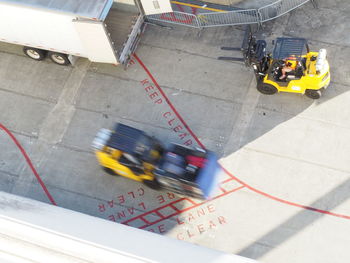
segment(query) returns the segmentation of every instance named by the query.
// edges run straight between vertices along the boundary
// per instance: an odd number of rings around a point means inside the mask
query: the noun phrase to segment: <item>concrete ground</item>
[[[319,0],[319,10],[308,4],[279,19],[264,25],[263,35],[269,39],[282,35],[308,38],[312,49],[327,48],[333,81],[320,100],[313,101],[302,95],[280,93],[272,96],[261,95],[256,89],[252,72],[239,63],[230,63],[217,60],[217,56],[231,56],[230,51],[221,51],[220,46],[240,46],[244,34],[240,27],[207,28],[200,33],[194,29],[178,27],[172,29],[149,25],[138,48],[134,62],[126,71],[121,67],[91,63],[81,58],[75,67],[61,67],[48,61],[36,62],[22,56],[21,47],[7,44],[0,44],[0,123],[12,131],[30,157],[40,176],[57,205],[117,222],[123,222],[136,227],[142,227],[146,221],[151,223],[145,229],[172,237],[271,263],[287,262],[347,262],[350,258],[348,246],[350,242],[350,108],[350,68],[347,63],[350,59],[349,15],[350,3],[344,0],[333,1]],[[221,157],[220,162],[227,171],[222,173],[222,192],[213,200],[203,203],[198,200],[185,199],[163,191],[156,192],[125,178],[106,175],[100,168],[90,147],[93,137],[99,129],[112,127],[115,122],[121,122],[142,129],[164,141],[187,142],[213,150]],[[48,202],[48,198],[17,147],[5,133],[0,131],[0,190]],[[187,134],[182,140],[175,128]],[[163,221],[159,215],[174,215]],[[158,91],[156,81],[164,93]],[[152,74],[153,80],[142,65]]]

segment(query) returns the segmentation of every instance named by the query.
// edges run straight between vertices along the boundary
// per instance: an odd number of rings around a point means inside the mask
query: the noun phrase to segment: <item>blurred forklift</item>
[[[210,199],[215,193],[218,183],[218,175],[221,169],[218,164],[216,155],[213,152],[197,148],[196,149],[183,146],[176,144],[172,144],[168,147],[163,146],[156,138],[150,136],[138,129],[119,123],[117,123],[113,130],[101,129],[97,134],[92,144],[97,158],[104,171],[112,175],[120,175],[136,181],[142,182],[147,186],[153,189],[165,189],[183,195],[203,199]]]
[[[243,61],[247,67],[253,68],[257,83],[257,90],[266,95],[271,95],[280,92],[298,93],[303,94],[312,99],[319,99],[325,89],[329,86],[330,80],[330,68],[326,57],[327,53],[325,49],[321,49],[317,52],[310,51],[309,46],[306,39],[302,38],[290,38],[284,37],[278,38],[272,42],[274,47],[272,53],[267,53],[267,44],[265,40],[257,40],[255,35],[253,34],[250,26],[247,27],[241,48],[229,47],[222,47],[221,50],[241,51],[243,54],[243,58],[231,57],[219,57],[220,60]]]

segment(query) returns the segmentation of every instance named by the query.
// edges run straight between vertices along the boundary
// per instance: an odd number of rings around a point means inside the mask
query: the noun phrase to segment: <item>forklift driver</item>
[[[286,73],[292,72],[295,68],[293,67],[291,62],[287,61],[289,62],[285,61],[284,65],[282,69],[282,74],[279,78],[280,80],[284,80],[286,77]]]

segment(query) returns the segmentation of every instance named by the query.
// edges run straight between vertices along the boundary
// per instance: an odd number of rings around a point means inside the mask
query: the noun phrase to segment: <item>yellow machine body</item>
[[[144,173],[137,174],[133,172],[130,168],[120,163],[119,161],[122,156],[123,152],[122,151],[105,146],[102,150],[97,150],[95,153],[99,163],[101,166],[112,170],[115,174],[123,176],[136,181],[143,182],[144,180],[148,180],[152,181],[154,178],[152,171],[156,168],[152,164],[145,162],[142,163]]]
[[[311,57],[317,57],[319,52],[309,52],[303,57],[306,58],[306,67],[303,71],[303,75],[297,79],[292,79],[285,81],[277,81],[268,74],[264,77],[263,82],[264,83],[272,85],[280,92],[284,92],[299,93],[304,94],[307,89],[311,90],[315,90],[326,89],[330,82],[330,69],[328,61],[326,60],[322,72],[316,72],[316,60],[312,61]],[[290,62],[295,62],[294,60]]]

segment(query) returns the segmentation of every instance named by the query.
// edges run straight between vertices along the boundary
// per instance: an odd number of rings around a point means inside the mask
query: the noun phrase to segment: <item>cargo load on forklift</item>
[[[153,189],[165,189],[180,194],[202,199],[210,199],[217,188],[220,169],[216,155],[210,151],[197,148],[191,148],[171,143],[167,148],[163,145],[155,138],[150,136],[138,129],[117,122],[113,130],[101,129],[97,134],[92,145],[95,150],[96,156],[104,171],[112,175],[120,175],[143,183]]]

